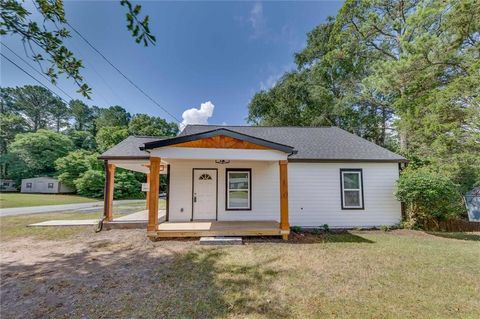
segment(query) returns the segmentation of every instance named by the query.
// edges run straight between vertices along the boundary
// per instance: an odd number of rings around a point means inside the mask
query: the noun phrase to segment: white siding
[[[171,165],[170,170],[169,219],[172,221],[185,221],[190,220],[192,213],[192,168],[218,168],[218,220],[279,220],[279,170],[278,161],[237,161],[233,160],[228,164],[224,165],[220,164],[216,164],[214,160],[169,160]],[[238,211],[227,211],[225,208],[225,191],[226,181],[225,170],[228,168],[252,168],[252,210]]]
[[[400,204],[394,197],[394,184],[398,177],[398,163],[295,163],[289,162],[289,213],[291,226],[318,227],[327,224],[331,227],[367,227],[385,225],[393,225],[399,223],[401,218],[401,211]],[[189,221],[192,215],[192,168],[218,168],[218,220],[274,220],[279,221],[280,213],[279,176],[279,167],[277,161],[233,161],[226,165],[217,164],[212,160],[170,160],[170,204],[169,217],[171,221]],[[226,181],[225,172],[226,168],[252,168],[252,211],[225,211],[225,187]],[[342,210],[340,192],[340,168],[363,168],[364,210]]]
[[[327,224],[331,227],[367,227],[385,225],[393,225],[399,223],[401,219],[401,206],[394,196],[394,186],[399,174],[397,163],[289,163],[289,215],[291,225],[311,227]],[[363,168],[364,210],[342,210],[341,206],[340,173],[340,168]]]

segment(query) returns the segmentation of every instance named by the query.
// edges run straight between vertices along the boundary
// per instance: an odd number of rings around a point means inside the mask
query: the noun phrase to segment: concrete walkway
[[[85,220],[52,220],[31,224],[27,227],[40,227],[63,226],[80,226],[97,225],[101,219],[87,219]],[[133,222],[147,222],[148,218],[148,210],[143,210],[138,212],[137,212],[116,218],[114,218],[113,222],[126,222],[124,223]],[[159,212],[159,222],[165,222],[166,212],[163,208]]]
[[[0,216],[12,216],[32,214],[57,212],[70,211],[89,210],[102,208],[104,204],[103,201],[96,201],[98,202],[82,203],[71,204],[57,205],[50,205],[40,206],[26,207],[10,208],[0,209]],[[126,204],[133,203],[140,203],[146,200],[114,200],[114,205]]]

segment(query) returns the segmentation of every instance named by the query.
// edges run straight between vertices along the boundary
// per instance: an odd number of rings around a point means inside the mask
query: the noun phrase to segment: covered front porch
[[[288,207],[288,165],[287,156],[293,151],[289,147],[251,138],[247,140],[238,134],[227,130],[217,130],[193,136],[180,137],[143,143],[142,150],[145,155],[140,158],[104,158],[106,173],[105,198],[105,228],[133,228],[145,227],[149,238],[153,240],[168,237],[237,236],[281,236],[286,240],[289,234]],[[126,217],[114,218],[111,204],[113,199],[114,176],[116,166],[147,174],[146,195],[146,209],[134,218]],[[159,208],[159,194],[166,194],[165,210]],[[166,177],[166,185],[160,186],[160,177],[163,173]]]

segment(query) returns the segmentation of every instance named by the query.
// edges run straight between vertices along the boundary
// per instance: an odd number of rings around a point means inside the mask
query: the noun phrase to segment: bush
[[[67,154],[67,156],[60,158],[55,161],[55,166],[57,170],[58,178],[61,182],[70,187],[76,189],[75,184],[76,179],[80,178],[86,171],[93,170],[102,171],[102,162],[97,159],[99,154],[83,150],[76,150],[78,151],[73,151]]]
[[[103,171],[92,170],[88,170],[80,177],[76,179],[74,183],[78,194],[83,196],[97,198],[103,198],[104,188],[104,184],[105,176]]]
[[[405,227],[410,228],[421,227],[425,222],[451,218],[456,217],[463,212],[462,199],[457,187],[449,178],[437,173],[431,171],[426,168],[422,168],[417,170],[409,169],[405,170],[397,182],[397,188],[396,195],[397,199],[406,204],[407,217],[404,223]]]
[[[127,199],[140,198],[145,198],[145,196],[141,189],[141,182],[137,178],[136,174],[130,171],[119,169],[115,175],[114,198],[117,199],[122,199],[129,198]]]

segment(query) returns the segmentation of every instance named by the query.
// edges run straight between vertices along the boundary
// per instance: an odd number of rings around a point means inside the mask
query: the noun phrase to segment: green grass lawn
[[[96,199],[88,198],[75,195],[53,194],[36,194],[14,193],[0,193],[0,208],[27,207],[32,206],[55,205],[67,204],[80,203],[84,203],[88,202],[99,201]]]
[[[66,220],[93,219],[101,219],[101,212],[87,213],[82,213],[70,212],[67,213],[34,214],[30,215],[12,216],[0,217],[0,236],[1,240],[9,240],[19,238],[29,237],[36,240],[61,240],[70,238],[71,236],[89,231],[93,232],[94,226],[57,227],[27,227],[27,225],[44,221],[57,219]]]

